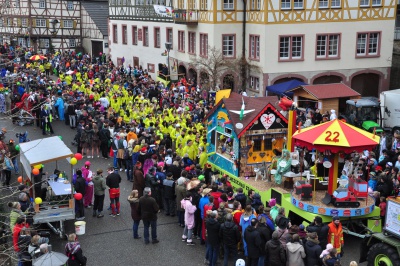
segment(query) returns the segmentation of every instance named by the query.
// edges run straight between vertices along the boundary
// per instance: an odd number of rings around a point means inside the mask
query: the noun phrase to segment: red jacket
[[[335,222],[330,222],[332,223],[328,224],[329,229],[328,236],[328,243],[332,244],[334,248],[338,249],[337,250],[337,253],[340,254],[342,245],[344,244],[343,231],[341,223],[337,226],[333,223]]]
[[[220,203],[218,199],[219,199],[222,194],[221,192],[217,191],[215,192],[211,192],[210,195],[214,197],[214,201],[213,202],[215,209],[218,209],[219,207],[219,203]]]
[[[20,233],[23,227],[29,228],[29,224],[17,224],[14,226],[13,233],[13,242],[14,250],[17,252],[21,251],[20,250],[18,245],[18,241]]]

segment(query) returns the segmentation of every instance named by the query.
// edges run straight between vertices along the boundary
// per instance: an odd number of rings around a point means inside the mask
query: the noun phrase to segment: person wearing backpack
[[[242,229],[242,233],[243,243],[244,254],[247,258],[248,255],[247,246],[247,244],[244,238],[244,234],[246,230],[247,227],[251,225],[251,220],[256,217],[253,213],[251,205],[247,205],[243,214],[241,215],[240,220],[240,225]]]
[[[272,239],[267,242],[265,246],[265,249],[266,257],[269,263],[266,263],[270,266],[279,266],[286,265],[286,252],[284,247],[279,240],[279,235],[278,231],[274,231],[272,235]]]

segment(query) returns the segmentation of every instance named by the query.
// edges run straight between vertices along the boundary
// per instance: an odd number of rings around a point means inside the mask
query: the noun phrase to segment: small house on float
[[[279,101],[278,96],[258,97],[246,97],[236,93],[231,93],[229,98],[222,98],[214,107],[205,118],[205,122],[207,125],[207,152],[209,155],[208,162],[212,164],[214,169],[236,176],[243,177],[255,176],[254,168],[260,167],[264,163],[270,163],[275,155],[274,150],[281,152],[284,145],[287,133],[288,123],[287,118],[280,113],[277,108]]]

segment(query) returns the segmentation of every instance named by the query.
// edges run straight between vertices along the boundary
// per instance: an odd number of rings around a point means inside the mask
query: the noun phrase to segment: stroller
[[[29,125],[33,125],[35,120],[35,117],[31,114],[29,109],[27,108],[26,101],[28,101],[28,99],[26,99],[30,96],[26,93],[25,92],[23,96],[20,101],[21,102],[16,103],[14,108],[11,111],[13,124],[17,124],[20,126]]]

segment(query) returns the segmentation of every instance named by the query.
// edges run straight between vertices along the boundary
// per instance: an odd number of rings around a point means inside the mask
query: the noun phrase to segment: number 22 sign
[[[326,131],[325,134],[327,135],[325,139],[326,142],[339,142],[339,139],[340,133],[336,131],[332,132],[333,131]]]

